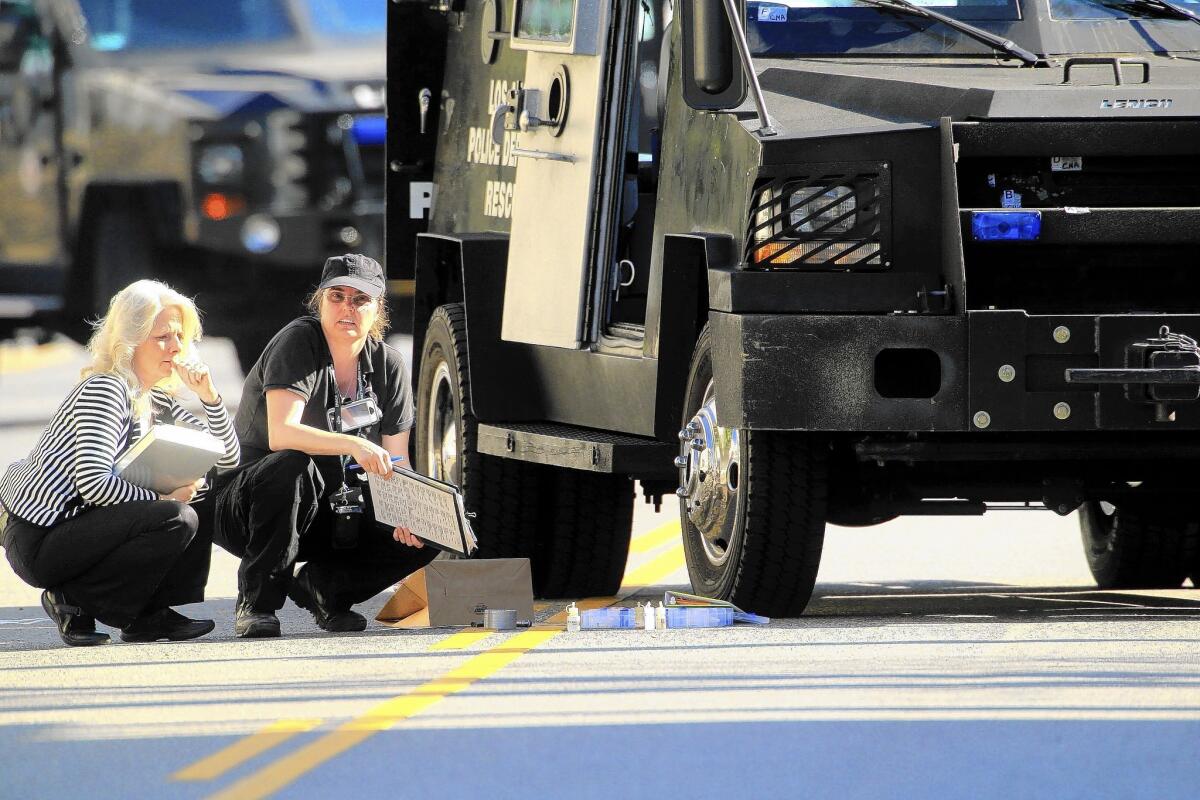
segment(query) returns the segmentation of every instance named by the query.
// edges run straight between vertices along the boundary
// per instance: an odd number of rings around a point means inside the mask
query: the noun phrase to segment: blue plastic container
[[[667,606],[666,611],[666,622],[668,628],[708,628],[730,626],[733,622],[733,609],[726,607],[711,607]]]
[[[583,610],[580,615],[580,629],[631,629],[636,627],[635,614],[635,609],[627,607],[608,607],[604,608]]]

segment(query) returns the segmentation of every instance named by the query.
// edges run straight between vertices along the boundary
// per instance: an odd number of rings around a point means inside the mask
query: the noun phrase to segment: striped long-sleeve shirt
[[[133,416],[130,392],[124,381],[112,374],[96,374],[82,381],[63,401],[28,457],[11,464],[0,479],[0,499],[9,512],[31,524],[49,527],[93,507],[133,501],[158,499],[157,493],[126,481],[115,474],[115,462],[126,447],[146,432],[146,426]],[[222,405],[204,406],[207,425],[178,404],[175,399],[159,388],[150,393],[155,418],[209,432],[223,441],[226,451],[216,465],[222,469],[238,465],[240,449],[230,418]]]

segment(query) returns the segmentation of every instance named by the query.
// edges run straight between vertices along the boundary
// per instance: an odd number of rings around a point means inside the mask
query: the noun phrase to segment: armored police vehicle
[[[165,279],[198,296],[212,332],[234,336],[244,363],[253,359],[284,316],[297,312],[302,295],[325,256],[354,249],[380,255],[383,247],[385,6],[368,0],[208,0],[197,4],[144,0],[0,0],[0,324],[7,328],[39,321],[83,335],[82,319],[100,312],[113,292],[140,276]]]
[[[1200,25],[1194,0],[795,0],[745,3],[734,0],[463,0],[448,3],[420,52],[391,52],[388,93],[392,115],[428,90],[435,98],[422,140],[390,139],[391,159],[414,146],[437,147],[431,228],[413,244],[389,227],[389,252],[415,247],[419,466],[462,483],[489,553],[532,556],[537,591],[547,595],[614,592],[626,561],[634,477],[652,501],[677,494],[692,588],[768,615],[797,615],[811,598],[826,525],[869,525],[903,515],[978,515],[995,506],[1079,511],[1087,557],[1099,585],[1172,587],[1200,577],[1195,473],[1200,447]],[[390,33],[409,29],[431,11],[403,2],[391,7]],[[437,82],[414,82],[413,64],[441,63]]]

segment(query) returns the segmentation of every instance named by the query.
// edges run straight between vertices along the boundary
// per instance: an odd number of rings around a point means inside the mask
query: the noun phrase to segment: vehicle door
[[[387,219],[388,267],[390,279],[412,279],[416,237],[427,230],[433,199],[433,179],[435,152],[439,134],[439,108],[441,100],[447,30],[446,14],[426,5],[389,3],[388,62],[393,66],[388,76],[389,142],[389,169],[400,178],[388,182],[387,208],[394,209]]]
[[[63,253],[60,243],[61,225],[59,199],[58,110],[52,49],[49,38],[28,0],[0,0],[0,199],[0,263],[33,265],[57,263]]]
[[[606,115],[607,43],[613,3],[609,0],[516,0],[510,46],[527,52],[524,87],[510,105],[521,131],[515,153],[517,161],[501,338],[510,341],[576,349],[585,345],[591,257],[596,239],[593,223],[600,170],[600,143]]]

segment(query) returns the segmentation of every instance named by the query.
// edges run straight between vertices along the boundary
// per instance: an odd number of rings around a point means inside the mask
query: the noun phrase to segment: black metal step
[[[641,478],[672,478],[678,475],[672,461],[678,453],[678,445],[660,442],[654,439],[554,423],[481,423],[478,427],[477,449],[480,453],[536,463],[597,472],[627,474]]]

